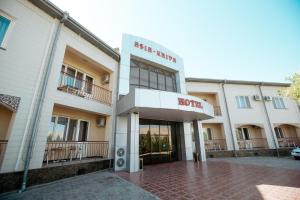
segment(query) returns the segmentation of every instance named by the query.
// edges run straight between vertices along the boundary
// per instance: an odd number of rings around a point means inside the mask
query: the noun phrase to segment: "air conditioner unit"
[[[269,96],[264,96],[264,100],[267,101],[271,101],[273,99]]]
[[[97,118],[96,121],[96,125],[99,127],[105,127],[106,122],[106,118],[102,117],[101,118]]]
[[[109,74],[105,74],[104,76],[103,74],[102,81],[103,84],[108,84],[110,80],[110,75]]]
[[[255,101],[261,101],[261,97],[258,95],[254,95],[253,98]]]

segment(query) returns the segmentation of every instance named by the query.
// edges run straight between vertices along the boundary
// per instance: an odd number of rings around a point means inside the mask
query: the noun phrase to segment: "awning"
[[[163,120],[170,121],[185,121],[202,120],[209,119],[214,117],[213,107],[209,104],[201,99],[193,96],[172,92],[163,91],[147,89],[142,89],[136,88],[136,89],[120,99],[117,103],[117,113],[119,116],[126,115],[132,112],[139,112],[140,118],[151,119]]]

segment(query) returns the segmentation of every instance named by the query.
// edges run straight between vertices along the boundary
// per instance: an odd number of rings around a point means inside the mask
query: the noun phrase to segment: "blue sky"
[[[182,57],[185,65],[185,73],[187,77],[213,78],[245,80],[263,81],[284,82],[286,77],[296,72],[300,72],[300,0],[190,0],[62,0],[50,0],[63,10],[68,11],[72,17],[104,41],[113,47],[120,47],[123,33],[128,33],[152,40],[168,48]]]

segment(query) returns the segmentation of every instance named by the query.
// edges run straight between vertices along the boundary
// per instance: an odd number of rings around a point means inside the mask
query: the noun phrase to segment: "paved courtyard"
[[[8,194],[4,194],[0,195],[0,200],[70,200],[129,200],[157,200],[158,198],[152,194],[144,190],[139,187],[120,178],[114,174],[110,172],[102,171],[65,179],[47,184],[45,184],[28,188],[25,192],[20,194],[15,192]]]
[[[118,173],[119,176],[134,183],[139,186],[163,199],[194,199],[217,200],[225,199],[228,200],[253,199],[292,200],[300,199],[300,161],[296,161],[289,158],[252,157],[250,158],[232,158],[210,159],[204,164],[196,164],[192,162],[176,162],[156,165],[146,166],[142,172],[134,173],[130,174],[125,172]]]

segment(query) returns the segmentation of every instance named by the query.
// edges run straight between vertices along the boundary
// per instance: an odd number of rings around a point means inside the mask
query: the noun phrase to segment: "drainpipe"
[[[114,149],[112,150],[113,156],[113,160],[115,163],[116,157],[115,159],[116,145],[116,138],[117,140],[116,136],[117,132],[116,134],[117,128],[117,103],[119,99],[119,90],[120,74],[120,69],[121,65],[120,64],[120,59],[119,61],[117,71],[117,84],[116,89],[115,106],[115,110],[113,116],[114,114],[114,131],[113,129],[114,137],[113,135],[114,141],[113,140],[114,145]],[[115,169],[115,165],[113,165],[114,167]]]
[[[49,57],[48,62],[45,69],[44,69],[42,81],[40,86],[39,87],[39,91],[37,97],[37,106],[33,114],[33,118],[31,126],[31,131],[32,129],[30,136],[29,145],[26,153],[24,170],[23,177],[22,185],[20,190],[19,191],[20,193],[24,191],[25,191],[28,177],[28,173],[31,159],[36,137],[37,135],[38,127],[45,97],[47,85],[49,78],[53,61],[53,60],[57,45],[58,37],[61,31],[61,29],[64,23],[68,18],[69,14],[66,12],[64,12],[63,16],[59,23],[56,31],[54,37],[50,50],[50,54]]]
[[[273,142],[275,145],[277,156],[278,158],[279,156],[279,152],[276,141],[272,126],[270,118],[268,112],[264,99],[264,98],[261,87],[263,84],[262,82],[259,86],[258,84],[260,94],[263,102],[264,111],[267,118],[269,128],[270,128],[272,135]]]
[[[226,80],[223,81],[225,82],[220,85],[222,85],[222,89],[225,103],[226,113],[229,121],[229,125],[231,133],[232,142],[233,146],[234,157],[237,157],[235,144],[234,135],[231,123],[231,119],[229,113],[228,104],[225,92],[225,90],[224,86],[226,82]]]

